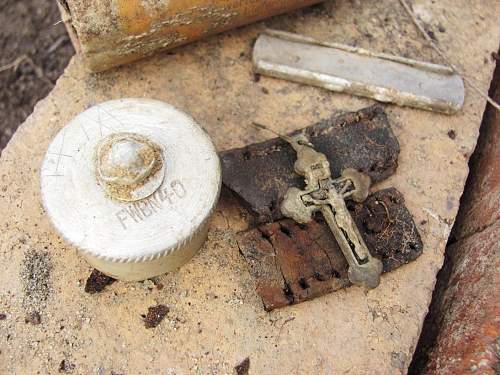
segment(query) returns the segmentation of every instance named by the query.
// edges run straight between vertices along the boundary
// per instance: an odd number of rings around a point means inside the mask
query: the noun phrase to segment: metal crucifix
[[[295,173],[304,176],[306,185],[304,190],[294,187],[289,188],[280,207],[283,215],[303,224],[312,221],[312,215],[317,211],[321,212],[340,247],[349,265],[348,278],[353,284],[362,285],[372,289],[379,285],[382,268],[382,263],[379,259],[372,257],[359,231],[346,206],[345,199],[350,198],[357,202],[363,202],[368,195],[371,181],[369,177],[353,169],[346,169],[342,171],[341,177],[332,180],[329,162],[324,154],[317,152],[304,134],[300,134],[290,137],[281,136],[293,147],[297,154],[297,159],[294,165]]]

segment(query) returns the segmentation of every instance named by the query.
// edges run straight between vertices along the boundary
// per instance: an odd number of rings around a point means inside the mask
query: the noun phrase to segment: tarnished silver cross
[[[297,153],[297,159],[293,167],[297,174],[304,176],[306,185],[304,190],[294,187],[289,188],[280,207],[283,215],[303,224],[311,221],[314,212],[320,211],[327,222],[349,265],[348,276],[352,284],[363,285],[369,288],[374,288],[379,285],[382,268],[382,263],[379,259],[372,257],[359,231],[346,206],[345,199],[349,198],[359,202],[364,201],[368,195],[371,181],[369,177],[353,169],[346,169],[342,171],[341,177],[332,180],[329,163],[325,155],[316,151],[304,134],[289,137],[284,137],[291,145]]]

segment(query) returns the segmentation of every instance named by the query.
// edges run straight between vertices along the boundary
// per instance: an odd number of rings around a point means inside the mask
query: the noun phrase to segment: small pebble
[[[102,291],[109,285],[115,282],[116,280],[102,273],[96,269],[94,269],[91,274],[88,278],[86,282],[85,288],[85,292],[91,294],[98,293]]]
[[[25,317],[25,323],[29,323],[35,325],[39,325],[41,322],[41,317],[39,313],[35,311],[33,312],[32,312]]]
[[[165,305],[158,305],[156,306],[150,307],[149,306],[147,315],[144,318],[145,327],[149,329],[149,328],[153,328],[159,325],[159,324],[169,312],[169,307]]]
[[[60,364],[59,368],[59,372],[69,373],[73,371],[75,369],[75,365],[71,363],[65,359],[63,359]]]
[[[249,357],[247,357],[237,365],[235,367],[235,371],[237,375],[248,375],[249,370],[250,366],[250,361]]]

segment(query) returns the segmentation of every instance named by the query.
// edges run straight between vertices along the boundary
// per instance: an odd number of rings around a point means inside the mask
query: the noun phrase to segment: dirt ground
[[[60,21],[60,14],[55,0],[47,0],[43,1],[35,0],[0,0],[0,149],[0,153],[7,143],[19,125],[31,114],[36,103],[48,94],[57,79],[62,73],[74,51],[64,26]],[[18,64],[12,64],[17,58]]]

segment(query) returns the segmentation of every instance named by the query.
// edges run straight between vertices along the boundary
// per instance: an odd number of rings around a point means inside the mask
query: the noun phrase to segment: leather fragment
[[[370,176],[373,182],[378,182],[392,175],[396,171],[399,151],[399,144],[391,128],[385,112],[381,106],[376,105],[358,111],[339,116],[333,116],[303,129],[316,150],[326,155],[329,160],[333,178],[339,176],[343,169],[353,168]],[[301,188],[304,186],[303,178],[295,173],[293,168],[296,158],[296,154],[290,145],[279,137],[267,141],[220,153],[223,181],[224,185],[237,194],[245,205],[255,214],[259,223],[270,222],[283,218],[279,206],[288,188],[294,186]]]
[[[238,234],[237,241],[241,253],[249,265],[250,272],[256,281],[256,289],[267,311],[309,300],[351,285],[347,277],[348,266],[338,245],[321,215],[317,215],[311,222],[305,225],[299,225],[289,218],[261,226]],[[404,198],[396,189],[390,188],[375,192],[362,203],[348,202],[348,207],[372,255],[383,261],[383,272],[388,272],[415,259],[421,254],[423,245],[412,217],[404,204]]]

